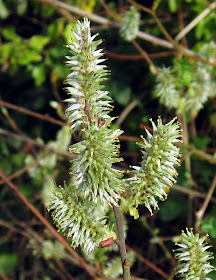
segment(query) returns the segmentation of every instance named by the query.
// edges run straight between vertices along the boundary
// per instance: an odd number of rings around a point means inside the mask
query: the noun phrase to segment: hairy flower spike
[[[66,83],[69,85],[66,89],[71,97],[66,100],[71,105],[67,108],[68,120],[73,123],[71,128],[76,129],[80,127],[87,127],[90,122],[100,118],[107,117],[107,115],[112,109],[111,103],[112,99],[108,96],[107,97],[108,92],[102,90],[104,86],[100,83],[107,79],[106,76],[108,72],[105,65],[99,64],[104,61],[101,57],[103,54],[102,49],[96,50],[97,47],[103,40],[93,41],[97,35],[91,36],[90,29],[90,23],[86,17],[82,23],[78,21],[74,35],[77,41],[68,46],[73,56],[67,56],[67,63],[70,68],[71,72],[66,79]]]
[[[98,219],[92,215],[92,207],[91,203],[89,204],[83,205],[76,196],[73,188],[69,187],[65,183],[63,189],[61,186],[56,188],[50,199],[50,205],[48,209],[50,211],[52,211],[52,217],[61,234],[65,235],[70,242],[72,247],[75,248],[79,245],[88,253],[92,251],[99,242],[99,240],[102,240],[106,232],[105,220],[104,217]]]
[[[135,207],[142,203],[145,205],[152,214],[152,207],[157,210],[158,206],[157,198],[164,201],[167,197],[166,189],[171,187],[175,181],[174,177],[177,177],[177,172],[174,166],[179,163],[180,150],[172,144],[178,142],[179,142],[180,134],[179,124],[175,123],[176,117],[168,123],[163,126],[161,118],[158,118],[157,125],[151,120],[153,128],[153,134],[146,130],[147,136],[147,140],[142,137],[143,143],[139,144],[143,155],[142,159],[141,166],[133,166],[135,175],[131,178],[128,179],[131,193],[129,200],[131,206],[135,205]]]
[[[123,191],[121,179],[122,175],[122,172],[112,167],[113,164],[122,160],[118,156],[119,151],[118,138],[117,137],[123,132],[120,130],[110,130],[104,125],[98,128],[98,124],[92,124],[92,130],[88,131],[84,131],[85,139],[82,141],[71,146],[70,151],[74,153],[78,153],[78,157],[73,162],[72,168],[73,182],[77,189],[77,193],[83,200],[90,201],[97,203],[98,201],[107,202],[110,204],[115,205],[120,196],[119,194]]]
[[[136,8],[133,6],[132,5],[128,11],[124,13],[122,21],[122,26],[120,30],[120,34],[123,39],[127,41],[131,41],[136,38],[139,27],[140,15]]]
[[[207,261],[213,258],[211,253],[206,250],[210,248],[205,242],[207,235],[201,238],[200,239],[199,234],[194,235],[192,228],[191,230],[186,229],[186,234],[183,230],[180,237],[180,241],[175,245],[181,247],[174,251],[177,253],[175,255],[179,262],[177,269],[177,273],[181,279],[190,280],[209,280],[211,279],[205,276],[215,268]]]

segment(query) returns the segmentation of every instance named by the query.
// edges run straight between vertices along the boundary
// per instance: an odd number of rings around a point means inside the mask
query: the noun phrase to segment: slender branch
[[[216,185],[216,174],[213,179],[212,183],[210,187],[206,197],[204,201],[202,206],[199,211],[197,211],[195,215],[196,215],[196,221],[195,228],[197,232],[199,229],[200,224],[205,213],[207,207],[209,203],[215,189]]]
[[[152,61],[147,53],[147,52],[144,51],[135,40],[132,40],[132,43],[135,47],[141,54],[149,65],[152,67],[152,71],[154,75],[158,75],[158,71],[157,68]]]
[[[0,100],[0,105],[4,106],[9,108],[20,112],[25,114],[30,115],[37,118],[53,123],[60,126],[65,126],[68,125],[64,122],[57,120],[56,119],[49,116],[48,114],[44,115],[32,111],[18,106],[4,101],[2,100]]]
[[[179,185],[174,184],[172,187],[172,189],[173,189],[180,192],[184,193],[192,197],[192,198],[194,197],[198,197],[204,199],[206,198],[206,194],[204,193],[199,192],[194,190],[179,186]],[[215,203],[216,203],[216,199],[215,197],[211,197],[211,201]]]
[[[139,55],[135,55],[119,54],[115,53],[107,51],[108,50],[104,50],[105,54],[109,57],[118,59],[127,60],[132,60],[143,59],[143,55],[137,54]],[[175,51],[168,51],[166,52],[153,53],[147,55],[151,58],[158,58],[170,56],[172,55],[172,56],[177,52]]]
[[[123,215],[121,212],[119,207],[117,206],[113,206],[114,213],[116,221],[117,230],[118,236],[118,240],[115,242],[118,244],[120,252],[121,259],[123,271],[123,279],[126,280],[130,280],[130,264],[127,258],[126,257],[126,249],[124,232],[123,225]]]
[[[4,174],[0,168],[0,176],[4,181],[10,188],[10,189],[14,191],[17,197],[26,205],[28,209],[30,209],[33,213],[41,222],[41,223],[45,225],[60,243],[62,243],[67,250],[79,261],[82,266],[91,277],[96,280],[96,276],[94,272],[90,266],[86,263],[84,259],[75,252],[75,251],[67,242],[49,223],[40,213],[26,198],[26,197],[22,195],[18,189]]]
[[[155,265],[155,264],[151,262],[138,253],[133,249],[127,245],[126,246],[126,247],[128,251],[132,251],[139,260],[144,263],[150,268],[166,279],[170,278],[169,277],[167,273],[166,273]]]
[[[65,156],[69,158],[74,158],[75,156],[75,154],[71,154],[73,153],[63,151],[49,147],[49,145],[45,145],[38,142],[37,141],[25,136],[19,135],[6,130],[0,128],[0,135],[4,135],[12,137],[21,141],[23,141],[35,146],[43,148],[58,154]]]
[[[120,115],[115,124],[118,126],[120,126],[127,116],[137,105],[144,96],[144,93],[142,96],[132,101],[123,111]]]
[[[29,169],[38,164],[41,160],[41,158],[39,158],[35,160],[30,164],[26,165],[25,167],[20,169],[16,172],[9,176],[8,179],[11,180],[21,175],[27,171]],[[0,184],[1,186],[4,182],[4,180],[0,180]]]
[[[156,238],[157,238],[158,242],[159,245],[164,252],[165,256],[169,259],[174,267],[175,267],[177,263],[174,257],[168,249],[164,244],[164,242],[158,235],[151,227],[148,223],[147,221],[148,220],[144,218],[142,221],[144,226],[150,233],[150,234]]]
[[[175,41],[178,42],[180,40],[189,32],[205,17],[216,8],[216,1],[214,1],[214,2],[210,4],[208,8],[207,8],[200,14],[187,25],[175,38]]]

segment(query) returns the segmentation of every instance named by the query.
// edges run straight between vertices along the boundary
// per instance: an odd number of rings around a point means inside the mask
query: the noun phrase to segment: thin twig
[[[211,199],[216,186],[216,174],[213,179],[212,183],[207,194],[202,206],[199,211],[197,211],[195,215],[196,215],[196,218],[195,229],[198,233],[199,229],[199,227],[206,210],[207,207]]]
[[[47,121],[60,126],[66,126],[67,124],[61,121],[55,119],[46,114],[47,115],[43,115],[21,107],[4,101],[0,99],[0,105],[2,105],[9,108],[20,112],[25,114],[30,115],[37,118]]]
[[[124,232],[123,225],[123,215],[121,212],[119,207],[117,206],[113,206],[114,213],[116,221],[117,230],[118,236],[118,240],[115,242],[118,244],[121,258],[122,265],[123,271],[123,279],[126,280],[130,280],[130,265],[128,260],[126,256],[126,249]]]
[[[143,55],[137,54],[139,55],[134,55],[120,54],[114,53],[107,50],[104,50],[105,54],[109,57],[124,60],[133,60],[142,59],[144,58]],[[170,56],[172,55],[172,56],[177,52],[175,51],[168,51],[166,52],[153,53],[147,55],[151,58],[158,58]]]
[[[194,197],[198,197],[204,199],[206,198],[206,194],[204,193],[199,192],[188,188],[186,188],[175,184],[172,186],[172,190],[173,189],[179,192],[184,193],[188,195],[193,198]],[[211,201],[215,203],[216,203],[216,199],[215,197],[211,197]]]
[[[11,180],[21,175],[27,171],[29,169],[38,164],[41,160],[41,158],[37,158],[39,159],[34,160],[32,163],[27,165],[23,168],[22,168],[8,177],[9,180]],[[1,186],[4,182],[4,180],[0,180],[0,184]]]
[[[91,277],[96,280],[97,279],[95,274],[93,270],[85,261],[82,257],[78,255],[75,251],[59,233],[57,233],[56,229],[53,228],[49,223],[33,205],[27,200],[25,196],[22,195],[18,189],[4,174],[0,168],[0,176],[4,181],[10,188],[12,190],[13,190],[17,197],[26,205],[28,209],[30,209],[36,217],[40,220],[42,224],[44,224],[55,237],[74,257],[79,261],[82,266]]]
[[[189,32],[205,17],[212,11],[216,8],[216,1],[215,1],[211,3],[208,8],[207,8],[199,15],[188,24],[175,38],[175,41],[178,42],[180,40]]]
[[[137,105],[144,96],[144,93],[143,95],[136,99],[131,102],[123,111],[120,115],[115,124],[118,126],[120,126],[127,116]]]
[[[128,251],[133,251],[133,252],[140,261],[144,263],[153,270],[159,274],[166,279],[168,279],[168,277],[169,277],[167,273],[166,273],[155,265],[155,264],[151,262],[138,253],[133,249],[127,245],[126,247]]]
[[[175,267],[177,263],[175,259],[171,253],[165,245],[164,242],[150,226],[145,218],[144,220],[143,218],[143,224],[146,229],[150,232],[150,234],[156,238],[157,238],[158,242],[159,245],[164,252],[166,257],[170,260],[173,266]]]
[[[69,158],[74,158],[76,155],[72,153],[51,148],[47,143],[47,145],[43,144],[40,143],[35,140],[32,139],[28,137],[16,134],[6,130],[0,128],[0,135],[4,135],[12,137],[21,141],[23,141],[35,146],[43,148],[55,153],[65,156]]]
[[[152,72],[154,75],[158,75],[158,71],[157,68],[152,61],[147,53],[147,52],[144,51],[135,40],[132,40],[132,43],[138,51],[139,51],[146,61],[152,68]]]

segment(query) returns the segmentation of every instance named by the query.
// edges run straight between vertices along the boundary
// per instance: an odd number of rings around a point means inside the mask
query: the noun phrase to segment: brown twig
[[[79,261],[82,266],[91,277],[95,280],[97,279],[95,274],[93,270],[85,261],[82,257],[78,255],[75,251],[60,234],[57,233],[57,232],[49,223],[40,213],[20,192],[16,186],[8,179],[0,169],[0,176],[4,181],[10,188],[10,189],[14,191],[15,195],[26,205],[28,209],[32,211],[35,216],[40,220],[42,224],[44,224],[55,237],[75,258]]]
[[[8,177],[9,180],[11,180],[21,175],[27,171],[29,169],[36,165],[40,162],[41,158],[37,158],[39,159],[34,160],[32,163],[27,165],[19,170]],[[0,180],[0,184],[1,186],[4,182],[4,180]]]
[[[159,274],[166,279],[170,278],[169,277],[169,275],[155,265],[151,262],[142,256],[133,249],[127,245],[126,246],[127,250],[129,251],[133,251],[133,252],[140,261],[144,263],[153,270]]]
[[[158,75],[158,71],[157,68],[152,61],[146,51],[143,50],[138,43],[134,40],[132,40],[132,43],[135,47],[141,54],[146,61],[152,68],[152,72],[154,75]]]
[[[75,156],[76,155],[69,152],[63,151],[49,147],[49,145],[42,144],[38,142],[37,141],[25,136],[19,135],[6,130],[0,128],[0,135],[5,135],[11,137],[12,137],[21,141],[23,141],[35,146],[42,148],[43,148],[52,152],[65,156],[69,158],[74,158]]]
[[[104,51],[107,56],[111,58],[119,59],[124,60],[131,60],[144,59],[143,55],[131,55],[121,54],[117,54],[106,50]],[[170,56],[175,54],[177,52],[175,51],[168,51],[166,52],[162,52],[149,54],[147,55],[151,58],[158,58]]]
[[[123,279],[126,280],[130,280],[130,264],[126,256],[126,249],[124,232],[123,225],[123,215],[120,210],[118,206],[113,206],[114,213],[116,222],[117,231],[118,235],[118,239],[116,241],[117,245],[118,243],[121,259],[123,271]]]
[[[181,31],[175,38],[175,40],[176,42],[180,40],[189,32],[205,17],[216,8],[216,1],[213,2],[199,15],[194,19],[182,30]]]
[[[21,107],[4,101],[2,100],[0,100],[0,105],[2,105],[9,108],[20,112],[25,114],[30,115],[37,118],[47,121],[60,126],[64,126],[67,125],[66,123],[55,119],[55,118],[50,117],[48,114],[44,115],[32,111]]]
[[[198,233],[200,225],[200,224],[205,213],[207,207],[211,199],[216,186],[216,174],[213,179],[212,183],[207,194],[202,206],[199,210],[200,211],[197,211],[195,215],[196,215],[196,218],[195,229]]]
[[[144,94],[142,95],[138,98],[132,101],[123,111],[120,115],[115,124],[118,126],[120,126],[127,116],[137,105],[144,96]]]

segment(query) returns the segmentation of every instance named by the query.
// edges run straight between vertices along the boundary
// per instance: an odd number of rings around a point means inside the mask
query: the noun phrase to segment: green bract
[[[140,15],[136,8],[133,6],[131,6],[129,10],[123,14],[122,25],[120,30],[120,34],[123,39],[127,41],[131,41],[136,38],[139,27]]]
[[[143,155],[142,158],[141,166],[133,166],[135,175],[128,179],[130,186],[130,190],[129,205],[137,207],[139,204],[144,203],[144,204],[152,214],[152,207],[154,209],[158,208],[158,203],[157,198],[164,201],[167,197],[167,188],[170,188],[175,181],[175,177],[177,176],[177,172],[174,166],[179,163],[180,150],[172,144],[178,142],[179,142],[180,134],[179,124],[175,123],[176,117],[168,123],[163,126],[161,118],[158,118],[157,125],[151,120],[153,128],[153,135],[146,129],[147,139],[142,138],[144,143],[139,143]]]
[[[175,256],[179,261],[179,265],[177,269],[177,273],[178,273],[181,279],[192,280],[209,280],[211,279],[205,276],[215,268],[207,261],[213,258],[211,253],[206,250],[210,248],[205,242],[207,235],[200,238],[198,234],[194,235],[192,228],[190,231],[186,228],[186,234],[183,230],[180,237],[180,241],[175,245],[181,247],[174,251],[176,252]]]

